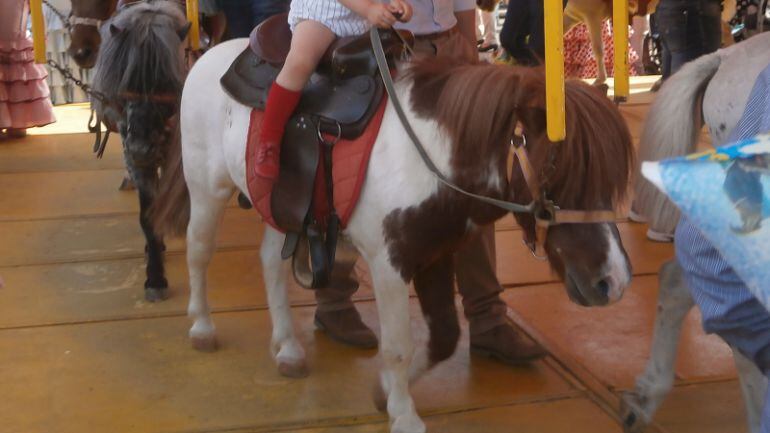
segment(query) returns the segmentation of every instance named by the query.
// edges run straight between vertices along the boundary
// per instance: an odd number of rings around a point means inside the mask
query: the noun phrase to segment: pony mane
[[[611,101],[594,87],[577,80],[568,80],[565,85],[566,97],[566,139],[558,143],[550,143],[545,134],[545,81],[543,68],[528,68],[486,64],[442,57],[413,61],[406,77],[412,80],[411,103],[418,115],[435,119],[453,141],[453,166],[472,164],[475,168],[488,166],[479,164],[491,154],[499,156],[507,154],[509,145],[518,121],[524,125],[532,162],[537,171],[546,164],[551,146],[557,146],[552,168],[547,170],[546,191],[558,205],[571,208],[615,205],[622,200],[627,192],[634,154],[630,133],[620,113]],[[487,175],[476,171],[478,178]]]
[[[177,3],[164,0],[156,0],[134,4],[120,11],[102,27],[102,44],[98,58],[94,80],[94,88],[103,93],[109,98],[114,98],[125,91],[139,94],[164,93],[180,93],[184,82],[184,58],[182,54],[180,33],[186,24],[186,19]]]

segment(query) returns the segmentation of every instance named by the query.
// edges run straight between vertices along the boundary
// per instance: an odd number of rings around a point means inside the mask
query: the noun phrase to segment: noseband
[[[519,124],[511,140],[511,148],[518,162],[532,197],[530,204],[521,204],[475,194],[462,189],[443,175],[431,160],[424,147],[411,126],[398,98],[377,27],[370,30],[371,41],[381,76],[392,104],[404,128],[430,172],[444,185],[464,195],[513,213],[533,215],[536,223],[534,238],[525,242],[535,258],[546,260],[545,247],[548,229],[552,226],[563,224],[601,223],[614,221],[616,216],[613,210],[563,210],[547,197],[541,186],[540,180],[531,163],[527,150],[525,133]]]

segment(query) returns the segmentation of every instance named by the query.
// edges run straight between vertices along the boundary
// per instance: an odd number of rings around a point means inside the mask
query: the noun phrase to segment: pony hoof
[[[410,415],[403,415],[397,418],[396,419],[391,428],[391,433],[425,433],[426,429],[425,425],[421,419],[415,414]]]
[[[149,287],[145,289],[145,300],[152,303],[165,300],[168,298],[168,292],[167,288],[155,288]]]
[[[373,388],[372,392],[372,396],[374,404],[376,408],[379,412],[385,413],[387,410],[387,397],[383,389],[382,385],[378,381]]]
[[[247,210],[252,208],[252,204],[248,197],[242,193],[239,193],[237,198],[238,204],[241,209],[243,209]]]
[[[637,408],[638,398],[635,394],[626,393],[621,397],[620,408],[620,412],[624,433],[641,433],[646,429],[647,424]]]
[[[305,362],[303,358],[299,360],[294,360],[278,361],[278,370],[281,375],[285,377],[294,378],[303,378],[308,376],[309,371]]]
[[[218,342],[215,336],[196,336],[190,337],[190,341],[192,346],[196,351],[209,353],[214,352],[218,350]]]
[[[135,190],[135,185],[132,180],[128,177],[126,177],[128,176],[124,177],[119,187],[119,191],[126,191]]]

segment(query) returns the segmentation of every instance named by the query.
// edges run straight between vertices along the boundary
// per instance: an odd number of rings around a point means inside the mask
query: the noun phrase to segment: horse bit
[[[552,226],[563,224],[598,223],[613,222],[617,218],[613,210],[571,210],[562,209],[546,197],[540,186],[538,179],[527,152],[526,139],[522,126],[518,123],[511,141],[511,148],[518,162],[533,200],[526,205],[488,197],[469,192],[452,183],[433,163],[409,122],[398,98],[379,34],[379,30],[373,27],[370,32],[371,41],[379,71],[392,104],[404,128],[430,172],[444,185],[466,196],[497,207],[512,213],[529,214],[535,218],[535,228],[534,239],[524,242],[534,257],[541,260],[546,260],[545,247],[548,229]],[[516,143],[517,137],[521,143]]]

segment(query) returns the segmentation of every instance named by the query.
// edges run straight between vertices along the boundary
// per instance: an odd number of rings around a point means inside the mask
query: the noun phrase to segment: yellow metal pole
[[[616,103],[626,101],[630,93],[628,58],[628,0],[613,0],[613,32],[614,54],[614,95]]]
[[[30,11],[32,27],[32,33],[34,56],[35,62],[39,64],[46,64],[46,46],[45,25],[42,8],[42,0],[30,0]]]
[[[544,0],[544,13],[545,55],[546,89],[547,134],[549,139],[554,142],[564,140],[566,136],[564,73],[563,24],[563,11],[562,0]]]
[[[198,0],[187,0],[186,2],[187,20],[191,23],[191,27],[189,33],[189,37],[190,45],[193,50],[197,50],[200,49],[199,10]]]

